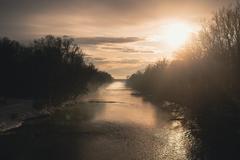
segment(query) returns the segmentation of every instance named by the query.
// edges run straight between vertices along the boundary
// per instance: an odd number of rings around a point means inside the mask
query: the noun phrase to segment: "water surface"
[[[58,112],[52,117],[42,120],[26,122],[24,126],[19,129],[10,132],[4,135],[0,136],[0,145],[2,152],[0,155],[6,159],[53,159],[106,160],[130,160],[134,159],[139,160],[183,160],[191,159],[192,155],[192,149],[194,145],[194,139],[189,130],[182,125],[180,121],[176,121],[170,120],[168,113],[163,112],[157,106],[145,101],[140,97],[134,96],[134,91],[126,87],[124,82],[115,82],[102,87],[98,91],[79,98],[78,102]]]

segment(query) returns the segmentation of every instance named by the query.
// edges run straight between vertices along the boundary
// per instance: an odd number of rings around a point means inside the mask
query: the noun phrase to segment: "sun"
[[[197,32],[197,30],[196,26],[192,25],[191,24],[182,22],[175,21],[173,22],[169,22],[164,25],[164,27],[160,27],[156,30],[155,35],[151,36],[151,40],[154,42],[158,43],[159,45],[163,46],[163,44],[170,50],[174,50],[178,49],[183,46],[195,31],[196,30]]]
[[[166,39],[165,38],[167,45],[174,49],[181,47],[189,39],[193,29],[192,28],[190,25],[183,23],[172,23],[171,25],[170,23],[166,29],[165,35]]]

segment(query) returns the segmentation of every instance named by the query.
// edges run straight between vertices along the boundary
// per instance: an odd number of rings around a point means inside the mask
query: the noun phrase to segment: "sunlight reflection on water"
[[[154,127],[156,123],[155,117],[155,113],[153,109],[151,108],[147,108],[141,109],[137,108],[139,107],[133,106],[130,108],[127,107],[122,105],[116,105],[113,107],[106,105],[106,106],[103,111],[96,115],[95,119],[93,120],[98,121],[107,121],[111,122],[128,123],[134,123],[147,126],[151,126]]]
[[[154,127],[156,124],[156,119],[155,110],[153,106],[149,103],[145,102],[139,98],[135,97],[131,95],[132,91],[126,88],[124,83],[120,82],[116,82],[111,84],[105,89],[104,90],[100,90],[96,97],[93,99],[98,100],[103,102],[107,102],[106,100],[116,103],[106,103],[103,110],[101,112],[97,113],[94,119],[94,121],[106,121],[110,122],[127,123],[132,123],[145,126]]]
[[[103,88],[93,95],[90,95],[84,98],[84,101],[90,103],[102,104],[102,109],[96,113],[91,121],[93,123],[101,123],[99,124],[109,123],[113,125],[111,127],[116,128],[116,134],[112,128],[111,131],[111,135],[115,134],[123,139],[115,144],[114,141],[110,141],[108,136],[106,137],[101,137],[101,142],[97,143],[96,141],[89,143],[87,148],[96,147],[104,148],[107,144],[103,143],[111,143],[111,148],[117,150],[121,144],[123,148],[128,148],[131,152],[131,154],[126,155],[125,159],[135,158],[139,156],[143,159],[155,159],[178,160],[185,160],[189,159],[189,155],[191,150],[193,139],[190,132],[183,126],[180,121],[174,121],[170,120],[166,113],[161,111],[153,104],[145,101],[139,97],[133,96],[133,91],[125,86],[125,82],[115,82]],[[129,144],[134,144],[131,146],[125,146],[125,141]],[[136,151],[138,155],[132,153]],[[106,128],[110,126],[103,126]],[[127,139],[123,137],[128,137]]]
[[[190,153],[192,145],[193,138],[190,133],[190,132],[185,129],[181,124],[180,122],[176,121],[164,128],[165,136],[166,143],[158,149],[158,156],[161,160],[162,159],[164,155],[166,159],[177,160],[187,160],[191,157]],[[161,133],[158,138],[160,138],[160,140],[163,136]]]

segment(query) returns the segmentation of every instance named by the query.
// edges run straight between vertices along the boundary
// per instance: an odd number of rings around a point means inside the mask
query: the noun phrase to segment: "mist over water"
[[[147,159],[182,160],[191,158],[191,154],[192,148],[195,143],[190,131],[182,125],[180,121],[176,121],[170,120],[169,114],[157,109],[157,106],[145,101],[140,97],[134,96],[134,91],[126,87],[124,82],[114,82],[101,88],[97,92],[89,94],[83,97],[79,98],[78,102],[58,112],[49,119],[38,122],[25,123],[22,128],[18,129],[6,136],[0,136],[0,140],[4,140],[0,148],[9,152],[2,152],[3,156],[14,159],[20,156],[26,159],[65,159],[70,157],[72,159],[104,160],[111,159],[121,160],[126,159]],[[14,140],[14,144],[10,142]]]
[[[124,124],[133,125],[139,125],[147,127],[153,127],[157,125],[156,118],[155,108],[150,103],[144,102],[141,98],[135,97],[131,95],[132,91],[128,88],[126,88],[124,82],[115,82],[111,84],[102,88],[96,93],[94,95],[90,95],[83,98],[85,102],[96,104],[94,105],[100,104],[104,104],[101,111],[96,113],[95,118],[94,116],[93,121],[98,122],[108,122]]]
[[[89,137],[89,143],[84,144],[84,156],[87,159],[110,159],[114,157],[114,159],[159,159],[174,160],[180,159],[182,160],[191,158],[191,152],[194,142],[194,140],[189,130],[182,125],[180,121],[171,121],[169,113],[163,112],[156,106],[149,102],[144,101],[143,98],[134,96],[134,91],[126,87],[124,82],[115,82],[103,87],[96,93],[85,96],[82,101],[89,107],[98,108],[98,109],[94,115],[88,123],[96,130],[100,131],[103,134]]]
[[[240,0],[224,0],[212,2],[192,0],[183,1],[145,0],[124,0],[120,1],[112,0],[99,1],[95,0],[71,0],[64,2],[60,0],[37,2],[26,0],[16,3],[12,0],[0,0],[0,17],[2,17],[0,35],[0,160],[190,160],[212,160],[239,159],[240,135],[240,18]],[[126,82],[122,80],[114,80],[114,78],[120,79],[127,77]]]

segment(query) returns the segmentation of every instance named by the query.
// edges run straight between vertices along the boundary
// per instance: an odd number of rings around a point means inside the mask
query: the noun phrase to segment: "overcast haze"
[[[29,40],[49,34],[60,36],[67,35],[76,38],[76,42],[80,44],[82,48],[86,53],[86,58],[97,65],[101,69],[110,72],[115,78],[124,78],[128,75],[137,70],[143,68],[148,64],[162,57],[171,57],[174,53],[174,48],[166,44],[166,30],[172,23],[177,22],[184,23],[190,25],[193,32],[199,28],[201,18],[208,18],[217,9],[230,3],[230,0],[145,0],[40,0],[1,0],[0,3],[0,36],[7,36],[13,39],[22,40]]]

